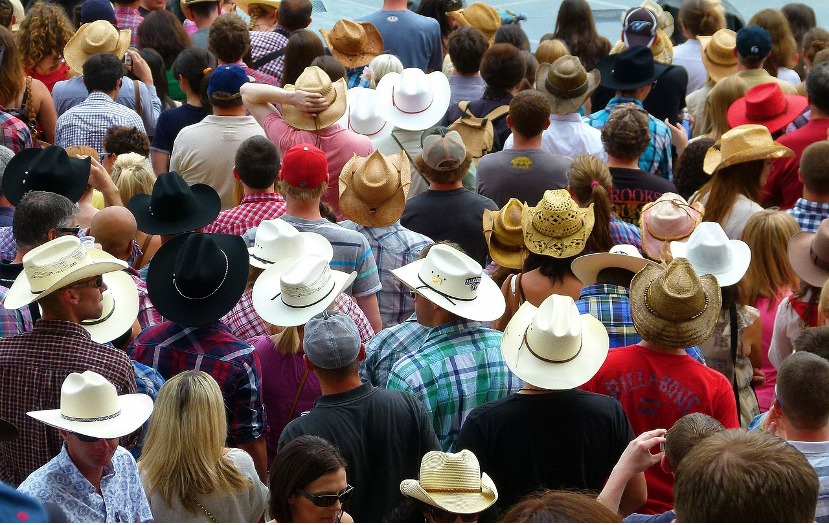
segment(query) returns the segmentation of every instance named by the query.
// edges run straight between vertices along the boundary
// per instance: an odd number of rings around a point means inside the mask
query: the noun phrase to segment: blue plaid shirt
[[[358,67],[356,68],[346,68],[347,88],[360,87],[369,88],[370,84],[369,80],[363,78],[362,74],[363,74],[364,67]]]
[[[155,402],[158,392],[165,382],[162,376],[156,370],[134,360],[132,362],[136,383],[136,392],[140,394],[146,394]],[[149,430],[150,420],[148,419],[142,426],[142,432],[140,436],[139,441],[135,446],[129,449],[130,452],[137,461],[140,455]]]
[[[796,202],[794,207],[785,211],[794,217],[803,232],[816,232],[820,224],[823,219],[829,218],[829,203],[816,202],[800,198]]]
[[[366,357],[360,364],[360,372],[361,380],[381,388],[386,388],[390,371],[396,362],[405,355],[418,350],[426,339],[431,329],[418,323],[416,316],[412,315],[409,319],[400,324],[384,329],[368,342],[365,349]]]
[[[146,133],[141,117],[133,110],[115,102],[109,95],[99,92],[93,92],[81,103],[73,107],[58,117],[55,130],[55,145],[65,148],[72,146],[89,146],[96,150],[100,156],[103,152],[103,142],[105,133],[110,127],[117,126],[136,127],[141,133]]]
[[[609,227],[610,235],[614,245],[625,244],[629,244],[635,246],[640,252],[642,251],[641,238],[641,232],[639,227],[621,220],[614,216],[611,219]]]
[[[651,135],[651,140],[646,150],[639,159],[639,165],[640,169],[659,175],[665,179],[672,180],[672,135],[668,126],[649,114],[649,131]],[[636,99],[623,97],[614,97],[608,103],[606,108],[584,117],[585,122],[595,128],[599,129],[603,127],[609,117],[611,111],[617,104],[633,102],[644,109],[643,104]]]

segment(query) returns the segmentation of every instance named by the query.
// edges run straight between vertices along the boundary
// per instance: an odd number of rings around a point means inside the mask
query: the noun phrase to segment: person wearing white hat
[[[135,431],[150,417],[153,409],[152,399],[144,394],[118,394],[115,386],[99,373],[88,370],[82,373],[70,373],[63,382],[60,394],[60,408],[27,412],[29,416],[58,430],[64,443],[59,454],[30,475],[19,485],[18,490],[44,503],[55,503],[66,515],[69,522],[152,522],[153,518],[147,498],[142,487],[136,463],[131,454],[119,444],[119,438]]]

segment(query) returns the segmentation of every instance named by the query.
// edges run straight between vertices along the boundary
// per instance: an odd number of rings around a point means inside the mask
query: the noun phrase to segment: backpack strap
[[[402,144],[398,137],[394,133],[394,129],[391,133],[391,136],[393,139],[405,154],[405,155],[411,164],[411,167],[415,169],[415,170],[427,184],[428,187],[429,181],[417,168],[412,158],[409,153]]]
[[[276,59],[284,55],[285,51],[284,47],[280,49],[267,54],[254,61],[251,65],[251,69],[257,70],[263,66]]]
[[[493,121],[509,113],[509,105],[505,104],[493,110],[484,116],[483,119],[486,120]]]

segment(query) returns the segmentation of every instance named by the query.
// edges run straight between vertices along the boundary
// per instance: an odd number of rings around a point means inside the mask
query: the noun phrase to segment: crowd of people
[[[719,0],[683,0],[676,18],[651,0],[625,11],[616,44],[600,36],[586,0],[562,0],[556,22],[534,50],[515,16],[482,2],[384,0],[380,11],[312,33],[310,0],[36,0],[0,0],[0,508],[3,522],[668,522],[829,521],[829,35],[804,3],[758,11],[735,33]]]

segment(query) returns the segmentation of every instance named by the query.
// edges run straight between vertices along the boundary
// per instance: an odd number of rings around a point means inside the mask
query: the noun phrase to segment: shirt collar
[[[115,104],[111,97],[105,93],[101,92],[93,92],[89,93],[85,101],[107,101],[111,103]]]
[[[81,326],[80,324],[69,321],[61,320],[48,320],[40,319],[35,322],[33,331],[48,332],[56,332],[64,334],[69,333],[73,333],[83,338],[92,341],[88,331]]]
[[[633,98],[625,97],[613,97],[608,103],[606,109],[609,113],[611,108],[616,105],[624,103],[628,103],[632,102],[643,108],[644,108],[643,103],[637,99]]]
[[[438,336],[457,334],[464,331],[482,327],[480,322],[467,319],[458,319],[432,328],[427,337],[428,340]]]
[[[571,113],[565,115],[551,114],[550,117],[551,120],[562,121],[569,121],[583,123],[582,117],[577,113]]]
[[[254,193],[247,195],[242,199],[241,204],[255,202],[262,202],[271,201],[284,202],[284,199],[282,195],[276,192],[260,192],[258,193]]]
[[[370,395],[377,388],[369,383],[363,383],[361,386],[347,391],[334,394],[323,395],[317,398],[313,407],[333,406],[348,403]]]
[[[803,198],[799,198],[795,205],[795,209],[800,209],[804,211],[811,212],[815,212],[824,213],[829,212],[829,203],[819,202],[807,200]]]
[[[616,297],[629,298],[629,289],[620,286],[609,284],[594,284],[583,288],[580,294],[579,299],[591,296],[599,296]]]
[[[489,99],[503,102],[507,104],[510,102],[514,95],[506,91],[489,87],[487,87],[484,92],[481,98],[484,99]]]

